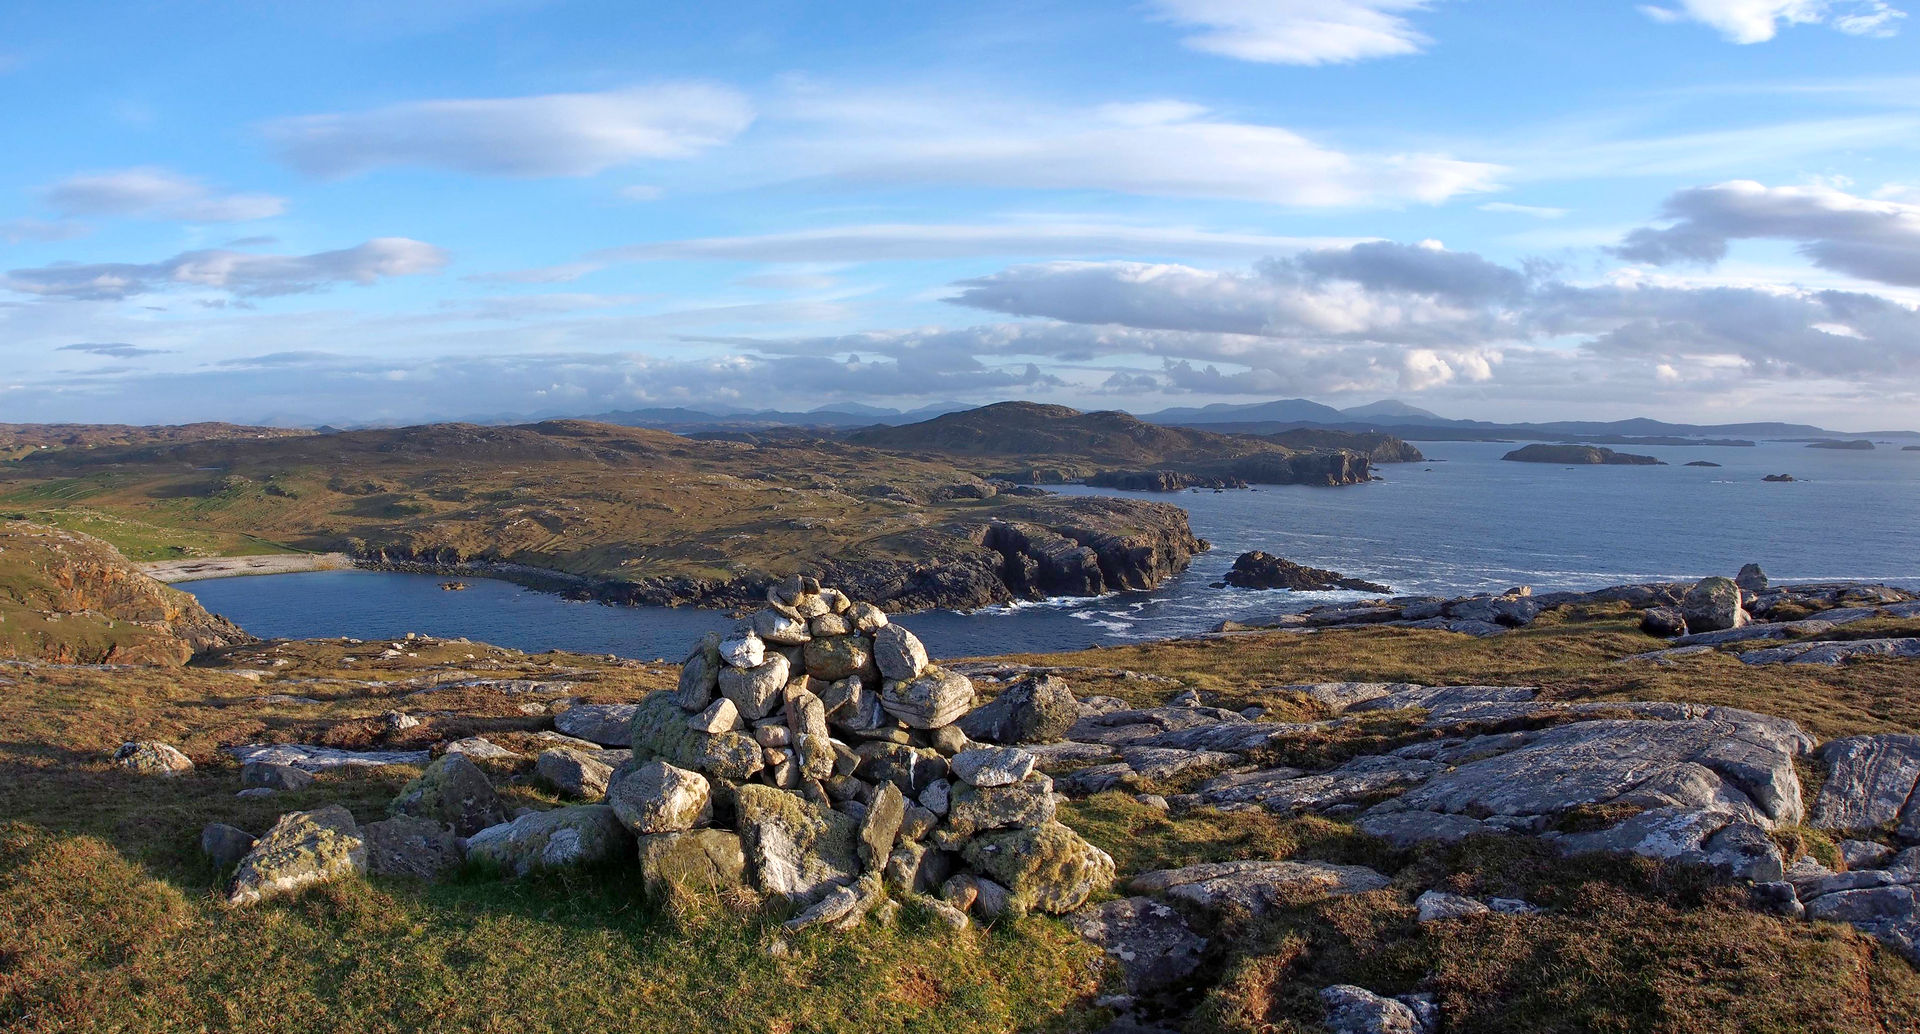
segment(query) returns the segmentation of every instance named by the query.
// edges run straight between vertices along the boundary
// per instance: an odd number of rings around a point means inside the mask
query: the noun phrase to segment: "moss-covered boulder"
[[[626,855],[633,841],[610,807],[605,805],[580,805],[526,814],[510,822],[486,828],[467,839],[468,859],[496,865],[516,875],[524,875],[537,869],[572,867],[593,864]]]
[[[458,836],[469,836],[507,820],[509,813],[483,772],[462,754],[449,753],[431,763],[421,775],[407,784],[388,807],[391,815],[404,815],[444,823]]]
[[[638,855],[642,878],[648,893],[671,902],[685,903],[704,896],[725,896],[748,889],[746,858],[742,840],[738,834],[721,830],[702,829],[642,836],[638,838]]]
[[[1065,826],[1056,822],[1034,827],[984,834],[968,842],[963,853],[968,864],[1011,890],[1010,904],[1017,909],[1061,914],[1077,908],[1094,893],[1111,887],[1117,873],[1112,858]]]
[[[368,869],[368,851],[358,824],[344,807],[332,805],[310,811],[284,814],[256,843],[240,862],[227,896],[230,905],[250,905],[266,899],[293,893],[309,886],[362,874]]]
[[[676,702],[676,691],[662,691],[650,694],[640,705],[633,718],[631,740],[634,761],[658,760],[714,778],[737,781],[752,777],[765,767],[762,749],[752,738],[733,731],[710,733],[696,726],[691,715]]]

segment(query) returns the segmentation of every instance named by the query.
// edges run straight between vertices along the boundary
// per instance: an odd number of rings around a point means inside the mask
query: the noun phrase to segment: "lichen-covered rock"
[[[1129,992],[1135,995],[1163,990],[1184,981],[1198,967],[1208,939],[1196,935],[1179,912],[1161,902],[1145,897],[1132,897],[1086,906],[1068,915],[1067,921],[1079,935],[1103,949],[1119,966]]]
[[[862,674],[868,670],[873,660],[873,652],[869,641],[858,635],[815,636],[802,649],[803,662],[810,677],[830,682]]]
[[[964,676],[928,665],[919,676],[904,681],[892,680],[883,683],[880,702],[884,710],[911,728],[927,730],[951,724],[973,706],[974,691],[971,681]]]
[[[536,762],[536,773],[558,792],[585,800],[598,800],[606,794],[613,766],[597,758],[594,753],[572,748],[556,748],[541,752]]]
[[[881,675],[888,680],[903,681],[914,679],[926,668],[929,658],[924,646],[912,632],[901,626],[889,624],[874,631],[873,648],[874,658]]]
[[[516,819],[484,829],[467,839],[468,858],[491,864],[516,875],[525,875],[537,869],[573,867],[592,864],[626,855],[633,840],[610,807],[603,805],[578,805],[523,815]]]
[[[1006,689],[991,701],[965,714],[957,723],[960,730],[974,740],[1002,744],[1055,742],[1063,738],[1081,714],[1079,703],[1064,680],[1049,674],[1023,678]]]
[[[431,763],[421,775],[407,784],[388,807],[391,815],[408,815],[446,824],[457,836],[471,836],[483,829],[507,821],[507,809],[484,774],[463,754],[449,753]]]
[[[684,831],[709,821],[712,814],[711,788],[707,779],[699,773],[677,767],[657,759],[641,764],[608,789],[606,800],[624,825],[634,833],[642,835]]]
[[[981,831],[1040,825],[1053,821],[1056,811],[1051,779],[1043,774],[1034,774],[1019,784],[984,787],[962,784],[953,787],[944,826],[953,836],[966,837]]]
[[[799,618],[768,609],[757,612],[753,617],[754,632],[765,642],[778,646],[798,646],[806,644],[812,637],[808,622]]]
[[[1336,985],[1323,989],[1321,996],[1326,1011],[1324,1021],[1327,1030],[1335,1034],[1430,1034],[1431,1026],[1412,1005],[1401,1000],[1383,997],[1354,985]]]
[[[794,794],[758,784],[745,784],[736,789],[735,802],[737,825],[762,892],[808,905],[826,893],[832,885],[852,881],[860,871],[857,843],[858,824],[850,816],[816,805]]]
[[[642,879],[648,892],[671,901],[684,902],[706,895],[722,896],[748,888],[746,858],[741,838],[738,834],[717,829],[699,829],[638,837],[638,855]]]
[[[1243,860],[1200,864],[1142,874],[1131,881],[1128,888],[1136,894],[1159,894],[1210,911],[1259,917],[1279,907],[1317,898],[1362,893],[1386,888],[1390,883],[1386,876],[1365,867],[1306,861]]]
[[[861,819],[859,831],[859,853],[862,864],[868,871],[882,868],[891,854],[906,814],[906,799],[897,786],[886,782],[868,803],[867,814]]]
[[[760,664],[746,667],[727,666],[719,673],[718,684],[720,693],[735,704],[743,719],[752,721],[767,717],[778,705],[789,680],[791,669],[787,658],[779,653],[770,653]]]
[[[682,665],[677,688],[673,693],[675,702],[682,708],[689,711],[698,711],[706,707],[718,691],[718,678],[722,665],[719,646],[722,638],[716,633],[708,633],[692,650]]]
[[[291,894],[312,885],[364,874],[368,867],[366,846],[358,824],[344,807],[332,805],[308,811],[284,814],[259,840],[240,862],[226,898],[231,905],[250,905],[269,898]]]
[[[1010,903],[1015,909],[1057,913],[1069,912],[1081,906],[1091,894],[1111,887],[1116,873],[1112,858],[1063,825],[1050,823],[1034,827],[984,834],[969,840],[963,855],[972,867],[1004,885],[1011,893]]]
[[[1741,588],[1731,579],[1717,576],[1704,579],[1687,592],[1679,605],[1687,628],[1692,633],[1702,633],[1742,627],[1751,620],[1743,606]]]
[[[167,744],[156,741],[125,742],[114,754],[114,761],[121,769],[141,775],[165,777],[174,777],[192,772],[194,768],[193,762],[177,749]]]
[[[367,848],[368,872],[374,875],[401,876],[432,880],[459,866],[464,858],[458,841],[446,827],[437,822],[408,816],[400,816],[364,825],[362,832]]]
[[[1013,747],[980,747],[961,751],[953,756],[949,763],[952,773],[964,783],[978,787],[994,787],[1016,784],[1027,778],[1034,769],[1036,759],[1030,752]]]

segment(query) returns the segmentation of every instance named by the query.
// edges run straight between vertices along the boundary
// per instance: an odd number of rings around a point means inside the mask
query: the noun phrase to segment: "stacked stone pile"
[[[1056,821],[1056,789],[1029,752],[968,736],[1058,737],[1078,713],[1060,684],[1018,687],[965,724],[976,700],[971,680],[930,662],[921,641],[878,609],[810,579],[793,578],[770,589],[766,606],[728,633],[707,635],[686,658],[677,689],[655,692],[638,706],[631,723],[632,759],[610,777],[605,798],[623,825],[638,838],[650,881],[672,885],[684,869],[724,884],[748,877],[757,890],[807,907],[796,923],[857,920],[887,889],[901,895],[938,894],[954,907],[992,914],[1008,910],[1070,911],[1113,880],[1113,860]],[[727,858],[717,869],[700,859]]]

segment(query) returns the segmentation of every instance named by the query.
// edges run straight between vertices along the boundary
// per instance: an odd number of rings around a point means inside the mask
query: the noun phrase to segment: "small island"
[[[1902,451],[1907,452],[1920,452],[1920,445],[1911,445],[1903,447]]]
[[[1385,594],[1391,592],[1390,587],[1356,578],[1351,578],[1337,572],[1307,567],[1262,551],[1256,550],[1240,554],[1221,584],[1250,589],[1286,589],[1294,591],[1323,591],[1341,589]]]
[[[1792,474],[1773,474],[1764,476],[1762,480],[1766,482],[1779,483],[1793,482],[1797,480]]]
[[[1864,439],[1846,439],[1844,440],[1821,440],[1808,443],[1806,448],[1838,450],[1871,451],[1876,448],[1871,441]]]
[[[439,588],[443,591],[466,591],[469,587],[468,583],[461,581],[444,581],[439,584]]]
[[[1664,461],[1649,456],[1617,452],[1609,448],[1570,444],[1551,444],[1540,443],[1525,446],[1507,453],[1502,459],[1508,461],[1573,465],[1665,465]]]
[[[1697,460],[1689,462],[1683,465],[1690,467],[1715,468],[1723,466],[1717,462],[1702,460]]]

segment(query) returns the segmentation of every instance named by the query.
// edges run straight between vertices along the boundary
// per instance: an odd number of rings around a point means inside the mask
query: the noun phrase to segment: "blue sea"
[[[956,657],[1113,644],[1202,632],[1229,618],[1245,621],[1363,595],[1356,593],[1297,593],[1213,588],[1240,552],[1255,549],[1390,585],[1398,592],[1455,595],[1528,584],[1541,591],[1732,573],[1746,562],[1760,562],[1776,581],[1864,579],[1920,588],[1920,454],[1884,444],[1872,452],[1814,450],[1797,443],[1764,443],[1756,447],[1617,447],[1660,457],[1669,466],[1563,466],[1500,461],[1513,443],[1418,442],[1430,462],[1382,466],[1383,481],[1348,487],[1265,486],[1228,492],[1129,493],[1067,485],[1065,493],[1123,495],[1177,503],[1189,511],[1194,532],[1214,544],[1184,573],[1151,592],[1017,605],[969,613],[927,612],[902,618],[938,656]],[[698,635],[729,623],[721,612],[689,608],[633,608],[569,601],[500,581],[470,579],[468,592],[441,591],[439,576],[341,571],[220,579],[182,584],[208,607],[262,637],[394,637],[409,631],[470,638],[528,650],[559,649],[677,660]],[[1793,474],[1792,484],[1761,481],[1775,473]],[[1692,459],[1717,462],[1718,468],[1685,467]]]

